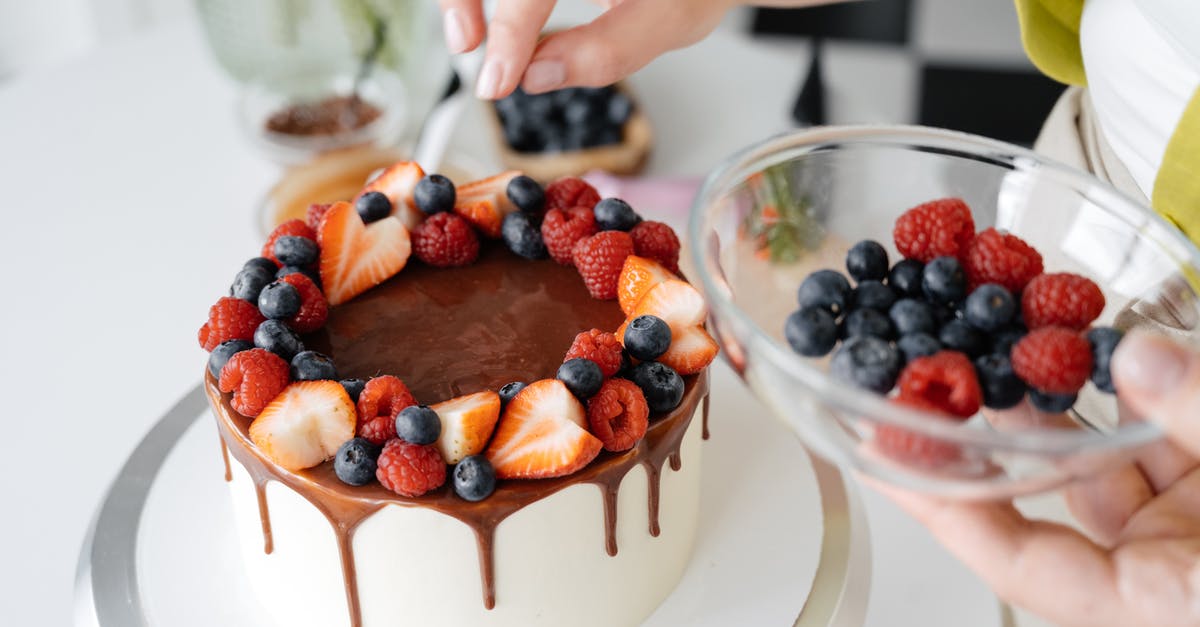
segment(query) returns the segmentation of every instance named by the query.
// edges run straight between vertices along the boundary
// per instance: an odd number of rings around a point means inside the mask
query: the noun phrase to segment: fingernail
[[[1143,334],[1130,334],[1120,344],[1113,358],[1114,375],[1122,383],[1136,387],[1139,393],[1159,394],[1170,391],[1179,385],[1187,370],[1189,357],[1186,350],[1164,338]]]
[[[526,70],[523,85],[526,91],[536,93],[553,90],[563,84],[566,78],[565,66],[561,61],[549,59],[551,60],[539,60],[530,64]]]
[[[492,60],[487,60],[484,65],[477,80],[476,89],[476,96],[483,99],[495,99],[498,95],[502,71],[499,62]]]
[[[444,36],[448,50],[452,53],[461,53],[466,51],[466,35],[461,13],[458,9],[451,8],[446,11],[443,16],[443,20]]]

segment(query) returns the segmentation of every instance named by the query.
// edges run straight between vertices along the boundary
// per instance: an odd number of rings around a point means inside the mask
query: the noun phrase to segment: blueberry
[[[317,262],[319,255],[319,249],[316,243],[307,237],[297,236],[281,236],[275,242],[273,248],[274,255],[283,265],[292,266],[307,266]]]
[[[812,306],[818,306],[826,309],[835,316],[839,315],[847,308],[851,291],[849,283],[844,276],[834,270],[821,270],[808,275],[801,284],[798,291],[798,302],[801,308]]]
[[[270,273],[274,273],[279,266],[271,259],[264,257],[255,257],[245,262],[242,269],[259,268]]]
[[[1075,403],[1077,399],[1077,394],[1056,394],[1044,392],[1034,389],[1029,389],[1029,396],[1030,403],[1039,410],[1046,413],[1061,413],[1070,409]]]
[[[846,338],[865,336],[876,337],[885,340],[891,340],[895,334],[895,330],[887,315],[875,309],[855,309],[848,314],[842,322],[843,331],[842,335]]]
[[[293,380],[300,381],[323,380],[338,380],[337,372],[332,358],[324,354],[310,350],[305,350],[296,354],[292,359],[290,365],[290,375]]]
[[[852,308],[868,308],[887,313],[896,300],[896,294],[888,287],[878,280],[863,280],[852,290]]]
[[[452,210],[456,199],[456,190],[454,184],[445,176],[438,174],[429,174],[422,178],[417,184],[414,191],[414,200],[418,209],[429,215]]]
[[[275,278],[280,279],[286,276],[299,273],[308,277],[318,288],[321,284],[318,272],[310,268],[304,268],[297,266],[289,266],[280,267],[275,273]]]
[[[519,175],[510,180],[506,189],[506,194],[508,198],[520,211],[536,215],[542,215],[545,204],[545,197],[544,188],[533,179],[524,175]]]
[[[917,333],[931,335],[935,332],[938,326],[933,309],[926,301],[909,298],[903,298],[895,303],[888,312],[891,321],[897,333],[902,336]]]
[[[421,405],[411,405],[400,411],[395,420],[396,436],[409,443],[420,445],[426,445],[435,443],[441,434],[442,426],[441,419],[435,411],[427,406]]]
[[[534,218],[529,214],[521,212],[514,212],[506,215],[502,223],[501,234],[506,246],[516,255],[529,259],[540,259],[549,256],[539,227]]]
[[[453,468],[453,484],[455,492],[462,498],[468,501],[476,502],[485,499],[494,492],[496,484],[496,475],[492,465],[484,455],[472,455],[464,458]]]
[[[502,406],[506,406],[512,399],[516,397],[519,392],[527,386],[526,382],[515,381],[506,384],[500,388],[498,393],[502,403]]]
[[[918,358],[932,355],[942,350],[942,344],[933,336],[923,332],[903,334],[897,342],[897,347],[902,354],[906,362],[910,362]]]
[[[680,405],[684,392],[684,381],[672,368],[658,362],[643,362],[633,368],[630,374],[630,378],[642,391],[650,410],[657,413],[672,411]]]
[[[922,279],[924,264],[917,259],[905,259],[895,263],[888,276],[888,284],[899,296],[904,297],[920,298],[924,296],[922,288]]]
[[[207,365],[209,373],[213,376],[214,379],[219,379],[221,370],[231,357],[236,353],[254,348],[252,343],[244,340],[232,339],[221,343],[213,349],[209,356]]]
[[[831,362],[831,372],[834,377],[852,385],[886,395],[894,386],[900,371],[902,362],[898,350],[887,341],[875,337],[864,336],[847,339],[834,353]]]
[[[880,243],[870,240],[863,240],[854,245],[848,252],[846,259],[846,267],[851,277],[860,282],[869,280],[882,281],[888,276],[888,268],[889,264],[887,252]]]
[[[629,231],[642,220],[627,202],[618,198],[606,198],[599,201],[594,208],[595,219],[601,231],[613,230],[620,231]]]
[[[959,318],[959,312],[954,306],[937,303],[931,303],[934,319],[939,327]]]
[[[288,362],[298,353],[303,351],[304,347],[298,336],[284,323],[278,320],[266,320],[259,325],[255,331],[253,338],[255,347],[266,349],[278,355]]]
[[[342,482],[354,486],[362,486],[376,479],[377,459],[382,449],[364,438],[356,437],[342,444],[335,455],[334,464],[335,473]]]
[[[581,98],[574,98],[563,104],[563,114],[564,122],[570,127],[581,127],[587,124],[589,119],[592,115],[591,104],[588,100]]]
[[[270,271],[258,266],[249,266],[238,272],[231,286],[230,294],[235,297],[256,304],[260,293],[265,286],[274,280],[274,265]]]
[[[973,359],[988,352],[989,345],[987,336],[962,320],[954,319],[943,325],[938,334],[938,339],[947,349],[959,351]]]
[[[622,127],[632,114],[633,108],[632,101],[624,94],[617,92],[612,95],[608,100],[606,113],[608,122],[618,127]]]
[[[789,315],[784,325],[784,335],[791,348],[801,355],[809,357],[819,357],[828,354],[838,342],[838,329],[836,321],[828,311],[819,307],[805,307]],[[625,338],[628,346],[628,329]]]
[[[363,222],[368,224],[382,219],[391,215],[393,208],[393,204],[387,195],[377,191],[370,191],[358,197],[355,201],[355,209]]]
[[[259,309],[263,316],[269,319],[281,320],[291,318],[299,312],[302,302],[298,290],[289,283],[277,280],[269,284],[262,289],[257,302]]]
[[[1008,325],[1012,320],[1017,308],[1016,304],[1010,292],[1000,285],[989,283],[980,286],[970,293],[966,299],[964,307],[964,319],[970,324],[976,328],[986,332],[995,332]]]
[[[670,346],[672,339],[672,335],[669,325],[662,319],[652,315],[643,315],[634,319],[627,325],[624,337],[624,346],[631,356],[643,361],[652,361],[665,353]]]
[[[339,382],[346,391],[351,400],[357,404],[360,396],[365,386],[366,382],[365,380],[358,378],[350,378],[348,379],[343,379]]]
[[[990,352],[998,354],[1010,355],[1012,347],[1026,335],[1027,331],[1024,327],[1016,325],[1011,325],[992,334]]]
[[[945,256],[936,258],[926,265],[922,274],[922,288],[925,294],[929,299],[939,303],[950,304],[961,302],[966,295],[967,289],[966,276],[960,263],[954,257]]]
[[[1117,346],[1123,337],[1123,332],[1117,329],[1109,327],[1095,327],[1088,331],[1086,335],[1093,353],[1093,370],[1091,376],[1092,383],[1100,390],[1113,395],[1116,391],[1112,379],[1110,368],[1111,357]]]
[[[1017,376],[1014,371],[1009,356],[1001,354],[990,354],[978,358],[973,362],[982,391],[984,406],[993,409],[1007,409],[1015,406],[1022,401],[1026,393],[1026,385]]]
[[[594,362],[585,358],[573,358],[565,362],[559,367],[556,375],[577,398],[586,399],[594,395],[600,388],[603,382],[603,375],[599,366]]]

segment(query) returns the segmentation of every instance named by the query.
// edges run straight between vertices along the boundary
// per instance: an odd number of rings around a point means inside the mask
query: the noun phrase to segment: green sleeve
[[[1017,14],[1021,30],[1022,42],[1027,54],[1038,69],[1048,76],[1060,82],[1075,85],[1086,85],[1086,80],[1079,42],[1079,29],[1084,0],[1015,0]]]

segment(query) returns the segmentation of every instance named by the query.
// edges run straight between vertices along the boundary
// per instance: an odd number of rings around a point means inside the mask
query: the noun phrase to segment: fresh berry
[[[617,231],[604,231],[578,241],[572,252],[572,258],[575,266],[583,278],[590,295],[597,300],[616,300],[618,283],[625,259],[634,252],[632,239],[628,233]]]
[[[560,380],[539,380],[528,385],[506,407],[485,455],[492,464],[498,478],[547,478],[568,475],[582,469],[602,451],[602,442],[587,431],[586,411],[580,402]]]
[[[1098,318],[1105,306],[1105,297],[1099,287],[1088,278],[1070,273],[1053,273],[1040,275],[1031,280],[1022,294],[1021,305],[1025,323],[1031,329],[1053,325],[1082,330]]]
[[[209,372],[214,379],[219,379],[221,370],[225,364],[234,354],[254,348],[253,344],[249,341],[236,339],[223,342],[214,348],[210,354],[208,359],[207,366]]]
[[[591,433],[601,441],[605,450],[616,452],[624,451],[634,447],[643,437],[648,427],[649,409],[644,395],[639,386],[630,381],[622,379],[612,379],[605,382],[601,388],[587,403],[587,413]]]
[[[670,271],[678,273],[679,269],[678,265],[681,245],[677,235],[671,227],[665,223],[653,221],[645,221],[639,223],[629,231],[633,241],[635,254],[639,256],[657,261]]]
[[[677,277],[656,261],[634,255],[627,257],[623,265],[618,283],[618,301],[622,311],[628,316],[632,313],[646,293],[659,284]]]
[[[912,360],[905,367],[898,380],[901,397],[924,399],[943,411],[962,418],[973,416],[979,409],[982,403],[982,391],[973,365],[967,357],[957,351],[945,350],[933,355]]]
[[[423,262],[431,266],[440,268],[466,266],[478,258],[480,247],[479,240],[471,226],[465,219],[455,213],[439,213],[431,216],[412,230],[411,237],[413,254]]]
[[[998,410],[1007,409],[1015,406],[1023,400],[1027,390],[1025,383],[1016,375],[1009,358],[1006,354],[991,354],[977,358],[974,363],[982,393],[983,403],[986,407]]]
[[[320,278],[329,304],[335,306],[345,302],[386,280],[397,273],[405,266],[411,251],[408,229],[394,216],[365,225],[349,203],[339,202],[331,208],[322,223],[318,240],[321,249],[320,264]]]
[[[960,302],[967,296],[967,283],[965,274],[958,260],[952,257],[944,256],[930,260],[924,268],[922,278],[922,288],[927,298],[936,303],[951,304]]]
[[[604,376],[598,364],[590,359],[579,357],[565,360],[557,370],[556,378],[564,383],[570,391],[582,400],[588,399],[598,391],[604,381]]]
[[[946,349],[960,352],[973,359],[988,352],[989,346],[989,340],[987,336],[971,325],[960,319],[953,319],[942,326],[938,333],[938,339]]]
[[[916,259],[925,263],[942,256],[956,257],[962,253],[975,235],[975,228],[970,208],[959,198],[946,198],[925,203],[908,210],[896,220],[893,232],[894,243],[903,257]]]
[[[392,204],[392,216],[398,219],[408,229],[415,227],[425,216],[418,210],[414,197],[415,188],[425,174],[422,168],[415,162],[399,162],[388,167],[365,185],[351,204],[356,206],[358,198],[372,192],[382,192]]]
[[[315,241],[307,237],[295,236],[282,236],[275,241],[273,251],[276,258],[282,265],[307,266],[317,262],[319,255],[319,249]]]
[[[917,433],[899,426],[887,424],[880,424],[875,428],[873,444],[882,454],[890,458],[910,464],[931,468],[936,468],[958,461],[961,457],[961,449],[954,443]],[[939,409],[921,398],[912,398],[898,397],[890,401],[898,405],[937,414],[942,413]]]
[[[703,298],[697,290],[688,283],[677,280],[669,280],[657,285],[648,292],[629,315],[629,319],[618,328],[617,336],[623,343],[625,332],[630,321],[644,315],[653,315],[663,320],[671,329],[672,339],[670,348],[656,360],[669,366],[683,376],[700,373],[716,356],[720,348],[702,325],[706,317],[706,308]]]
[[[523,212],[514,212],[505,216],[502,223],[501,236],[507,248],[516,255],[528,259],[541,259],[547,257],[549,253],[543,239],[540,227],[531,215]]]
[[[839,316],[847,309],[850,302],[851,288],[845,276],[833,270],[820,270],[811,274],[803,280],[798,290],[798,303],[801,308],[812,306],[824,308],[835,316]]]
[[[875,337],[863,336],[848,339],[840,345],[833,355],[831,362],[831,372],[835,378],[858,387],[884,394],[893,388],[901,369],[901,358],[898,350],[887,341]]]
[[[428,215],[452,211],[456,200],[456,189],[453,183],[446,177],[440,174],[428,174],[419,181],[414,190],[414,200],[418,209]]]
[[[337,372],[332,358],[316,351],[306,350],[298,353],[292,358],[290,366],[290,375],[293,380],[338,380]]]
[[[429,445],[417,445],[393,438],[386,443],[378,458],[376,476],[382,486],[402,496],[414,498],[440,487],[446,482],[446,465],[435,446]]]
[[[565,209],[578,206],[582,206],[589,209],[593,208],[600,200],[600,196],[592,186],[578,177],[564,177],[551,182],[545,189],[545,206],[548,211],[554,209]]]
[[[1061,394],[1049,393],[1034,389],[1029,390],[1029,399],[1031,404],[1037,409],[1046,413],[1060,413],[1065,412],[1074,406],[1078,398],[1078,394]]]
[[[399,378],[389,375],[371,378],[366,384],[357,401],[357,415],[356,434],[376,444],[381,444],[396,436],[395,427],[395,417],[406,407],[416,405],[415,400],[405,384]]]
[[[297,266],[281,266],[274,274],[275,279],[280,279],[295,274],[301,274],[309,278],[312,283],[319,288],[320,277],[319,272],[315,267],[305,268]]]
[[[494,392],[485,391],[458,397],[434,405],[430,408],[439,416],[441,432],[437,439],[437,445],[443,457],[448,464],[455,464],[468,456],[482,453],[492,435],[502,410],[501,396]]]
[[[1064,395],[1076,394],[1092,375],[1093,361],[1091,348],[1087,340],[1077,331],[1063,327],[1052,326],[1034,329],[1013,347],[1011,357],[1016,374],[1031,387],[1045,393]]]
[[[1032,279],[1043,272],[1043,260],[1038,252],[1017,236],[989,228],[976,235],[961,256],[970,286],[974,287],[988,283],[997,283],[1013,294],[1019,294]]]
[[[270,233],[261,251],[261,256],[269,259],[279,265],[283,265],[275,255],[275,243],[279,238],[287,236],[295,236],[307,238],[316,242],[317,236],[313,229],[308,226],[304,221],[297,219],[291,219],[280,224]]]
[[[630,356],[642,361],[651,361],[658,358],[668,350],[672,342],[672,334],[669,325],[659,317],[652,315],[643,315],[635,318],[626,326],[623,338],[624,346]]]
[[[1024,337],[1028,332],[1023,326],[1017,325],[1011,325],[992,334],[991,341],[990,352],[1007,356],[1011,354],[1012,347]]]
[[[294,382],[286,387],[266,406],[249,427],[249,436],[260,452],[285,469],[295,471],[310,468],[334,457],[342,444],[354,437],[355,409],[344,389],[334,380]]]
[[[851,305],[855,309],[868,308],[887,313],[896,300],[896,294],[891,288],[876,280],[863,280],[852,290]]]
[[[221,369],[218,382],[219,389],[225,393],[232,393],[230,404],[233,409],[245,417],[256,417],[288,384],[288,367],[287,362],[270,352],[260,349],[250,349],[233,354]]]
[[[271,274],[275,273],[279,266],[277,263],[272,260],[265,257],[255,257],[245,262],[242,269],[246,270],[249,269],[258,268],[266,272]]]
[[[232,297],[221,297],[209,310],[208,320],[200,329],[198,333],[199,343],[204,350],[211,351],[220,343],[233,339],[252,341],[255,334],[255,330],[264,319],[256,306],[244,300]]]
[[[639,223],[641,219],[628,203],[618,198],[606,198],[599,201],[593,209],[599,230],[608,230],[629,231]]]
[[[680,375],[684,376],[696,374],[704,370],[715,358],[719,351],[719,346],[703,326],[690,326],[672,332],[673,337],[671,345],[667,352],[660,356],[657,360],[673,369]]]
[[[574,358],[585,358],[591,360],[599,367],[604,378],[612,377],[619,371],[622,365],[622,344],[614,334],[596,329],[592,329],[576,335],[571,346],[565,355],[564,362],[568,361]]]
[[[298,314],[302,303],[300,294],[293,285],[281,280],[277,280],[267,285],[261,290],[258,301],[258,309],[267,319],[276,320],[286,320]]]
[[[453,484],[455,492],[461,498],[468,501],[475,502],[485,499],[494,492],[496,484],[496,474],[492,465],[484,455],[471,455],[464,458],[456,464],[453,470]]]
[[[364,223],[371,223],[392,215],[393,207],[391,200],[384,194],[378,191],[370,191],[362,194],[355,199],[354,208]]]
[[[510,202],[522,212],[534,217],[540,217],[544,213],[546,201],[545,190],[533,179],[524,175],[519,175],[510,180],[506,188],[506,194]]]
[[[516,207],[509,199],[506,192],[508,184],[521,173],[514,171],[506,171],[488,178],[470,182],[459,187],[457,191],[457,199],[454,204],[454,211],[473,225],[483,236],[494,239],[501,237],[502,224],[505,215],[516,211]]]
[[[1116,390],[1112,379],[1110,367],[1112,355],[1119,343],[1123,338],[1123,332],[1117,329],[1109,327],[1096,327],[1087,332],[1086,337],[1091,347],[1093,358],[1093,368],[1091,376],[1091,380],[1098,389],[1109,394],[1114,394]]]
[[[321,328],[326,322],[328,315],[328,305],[322,292],[312,280],[307,275],[298,273],[285,276],[280,280],[292,286],[300,296],[300,307],[297,313],[285,321],[296,333],[311,333]]]
[[[314,203],[309,205],[306,211],[305,223],[315,232],[319,231],[320,223],[333,203]]]
[[[675,370],[659,362],[644,362],[634,367],[630,373],[630,380],[640,388],[650,410],[657,413],[669,412],[678,407],[683,397],[685,385],[683,380]]]
[[[341,445],[335,455],[334,460],[334,468],[336,476],[344,483],[354,486],[362,486],[376,479],[377,459],[381,451],[380,447],[362,438],[352,438]]]
[[[1001,285],[993,283],[988,283],[977,286],[968,296],[964,305],[964,318],[967,323],[979,330],[991,333],[1006,327],[1013,319],[1017,310],[1017,306],[1010,292]]]
[[[267,271],[258,266],[245,268],[238,272],[231,286],[230,292],[231,296],[256,304],[260,293],[265,286],[273,281],[275,276],[275,268]]]
[[[875,309],[854,309],[842,320],[841,337],[848,338],[866,336],[876,337],[885,340],[892,340],[895,335],[895,330],[888,316]]]
[[[256,347],[272,352],[289,362],[295,355],[304,350],[304,346],[298,335],[283,322],[278,320],[266,320],[260,324],[253,334],[253,340]]]
[[[366,384],[365,380],[358,378],[350,378],[348,379],[342,379],[340,383],[346,391],[348,395],[356,405]]]
[[[437,412],[427,406],[419,405],[411,405],[401,410],[395,419],[396,437],[413,444],[423,445],[436,443],[442,431],[442,424]]]
[[[887,253],[883,246],[873,240],[863,240],[854,245],[847,253],[846,262],[847,270],[850,276],[860,283],[864,281],[883,281],[888,275],[889,262]]]
[[[888,315],[897,333],[901,336],[913,334],[933,334],[938,326],[932,307],[924,301],[911,298],[904,298],[897,301],[888,311]]]
[[[935,354],[943,349],[942,344],[933,336],[923,332],[917,332],[908,334],[902,335],[896,344],[903,356],[906,363],[918,358]]]
[[[578,242],[596,233],[597,228],[592,211],[585,207],[572,207],[564,209],[551,209],[547,211],[540,228],[542,239],[550,257],[560,264],[570,266],[573,262],[573,249]]]
[[[922,286],[924,263],[915,259],[903,259],[893,266],[888,276],[888,284],[900,297],[915,298],[923,298],[924,294]]]
[[[498,392],[498,394],[501,400],[502,406],[506,406],[521,390],[525,388],[527,384],[525,382],[513,381],[502,386]]]

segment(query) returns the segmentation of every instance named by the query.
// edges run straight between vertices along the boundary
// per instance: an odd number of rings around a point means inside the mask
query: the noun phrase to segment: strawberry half
[[[703,326],[693,326],[684,328],[677,332],[673,331],[671,344],[667,351],[655,360],[674,369],[679,375],[684,376],[699,373],[714,360],[719,351],[719,346]]]
[[[495,428],[500,416],[501,402],[499,395],[492,391],[485,391],[448,400],[431,406],[441,419],[442,429],[436,444],[445,462],[452,465],[457,463],[467,456],[482,453]]]
[[[492,442],[486,451],[486,457],[492,464],[498,478],[545,478],[569,475],[583,468],[599,454],[603,446],[600,440],[588,432],[585,409],[560,380],[546,379],[533,382],[525,388],[509,403],[500,420]]]
[[[320,275],[329,305],[338,305],[381,283],[397,273],[405,266],[411,251],[409,232],[397,217],[390,216],[365,226],[352,204],[340,201],[329,209],[321,223],[318,239],[320,246]]]
[[[340,383],[328,380],[294,382],[289,385],[264,408],[249,427],[250,438],[261,452],[281,467],[293,471],[297,471],[315,466],[333,457],[342,443],[353,438],[356,416],[354,405]]]
[[[658,262],[647,258],[631,255],[626,258],[618,281],[618,300],[621,310],[627,315],[631,314],[635,307],[650,290],[659,284],[677,277]]]
[[[424,170],[415,162],[407,162],[399,162],[390,166],[373,179],[356,195],[351,204],[364,194],[373,191],[381,192],[388,197],[394,207],[391,215],[396,217],[410,230],[423,221],[425,215],[417,209],[413,195],[416,185],[425,175]]]
[[[454,211],[465,218],[483,235],[494,239],[500,237],[502,224],[504,216],[517,210],[507,196],[507,186],[512,179],[522,174],[520,171],[506,171],[488,178],[467,183],[457,188]]]
[[[616,334],[623,344],[624,332],[629,322],[642,315],[653,315],[665,321],[671,329],[672,335],[671,345],[666,352],[656,360],[669,366],[681,375],[697,374],[713,361],[719,350],[718,345],[703,326],[706,315],[706,308],[702,295],[693,287],[684,281],[669,279],[650,288],[628,315],[627,319],[618,329]]]

